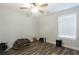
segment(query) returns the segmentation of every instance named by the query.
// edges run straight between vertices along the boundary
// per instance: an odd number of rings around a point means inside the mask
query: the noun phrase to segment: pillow
[[[12,48],[14,49],[18,49],[23,47],[24,46],[28,46],[30,42],[30,40],[28,39],[19,39],[15,41]]]

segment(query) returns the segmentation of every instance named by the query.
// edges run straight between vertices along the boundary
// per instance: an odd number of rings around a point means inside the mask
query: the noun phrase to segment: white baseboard
[[[68,45],[63,44],[63,46],[69,48],[79,51],[79,48],[70,46]],[[56,42],[52,42],[48,41],[51,43],[56,44]]]
[[[62,45],[65,47],[73,49],[79,51],[79,48],[70,46],[68,45]]]

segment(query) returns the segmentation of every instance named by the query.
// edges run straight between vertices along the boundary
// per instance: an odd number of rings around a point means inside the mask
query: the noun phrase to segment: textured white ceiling
[[[74,7],[79,6],[79,3],[50,3],[49,3],[47,8],[46,6],[46,11],[49,13],[57,12],[60,11],[70,8]],[[3,8],[13,9],[16,10],[20,10],[19,7],[24,6],[26,5],[22,3],[0,3],[0,9]]]
[[[54,4],[50,3],[47,9],[48,9],[48,12],[51,13],[60,11],[71,8],[78,6],[79,6],[79,3],[52,3]]]

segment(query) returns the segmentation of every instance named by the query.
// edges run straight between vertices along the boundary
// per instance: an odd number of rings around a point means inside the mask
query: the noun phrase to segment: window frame
[[[65,38],[69,39],[76,40],[77,28],[77,13],[70,13],[72,14],[67,14],[61,15],[58,16],[58,37],[61,38]],[[70,16],[71,15],[71,16],[74,15],[75,17],[75,21],[74,19],[75,23],[74,34],[74,36],[70,36],[62,35],[59,34],[59,18],[62,17]]]

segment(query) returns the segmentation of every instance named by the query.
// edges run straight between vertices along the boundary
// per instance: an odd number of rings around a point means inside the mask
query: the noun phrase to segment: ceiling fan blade
[[[49,5],[46,3],[44,4],[38,5],[41,7],[45,7]]]
[[[20,7],[20,9],[30,9],[27,7]]]
[[[35,6],[36,6],[36,3],[30,3]]]
[[[43,10],[39,10],[39,12],[44,13],[44,11]]]

